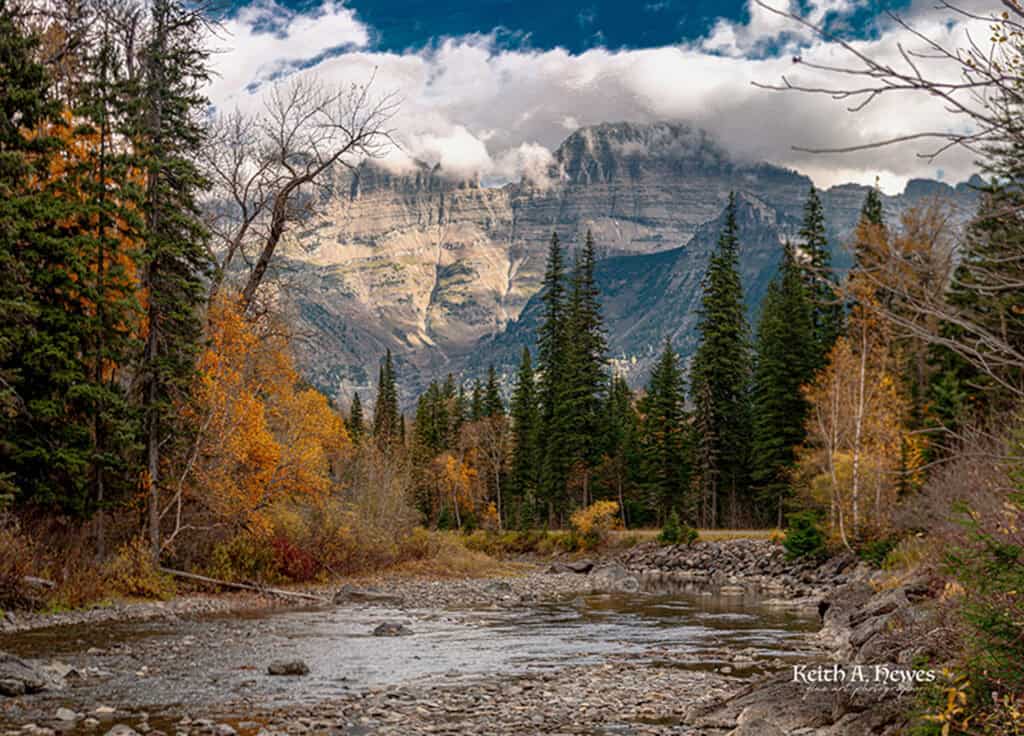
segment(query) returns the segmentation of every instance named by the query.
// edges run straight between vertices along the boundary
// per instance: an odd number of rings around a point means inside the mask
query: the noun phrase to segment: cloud
[[[271,0],[258,0],[253,4],[240,8],[236,14],[225,21],[217,39],[212,44],[216,52],[212,60],[217,73],[208,91],[212,100],[224,102],[244,93],[248,89],[288,72],[333,50],[364,48],[370,43],[370,29],[356,18],[354,11],[337,2],[328,0],[307,14],[297,13]]]
[[[823,96],[765,91],[751,86],[752,81],[775,83],[784,75],[801,84],[837,83],[804,65],[793,65],[791,50],[797,47],[804,60],[834,65],[850,61],[836,44],[805,36],[791,24],[751,5],[749,21],[739,24],[718,23],[705,39],[669,47],[612,51],[597,47],[575,55],[563,49],[506,48],[492,33],[444,39],[423,49],[394,54],[370,50],[373,34],[347,6],[329,2],[303,15],[266,3],[242,9],[229,24],[231,51],[214,59],[221,75],[208,92],[218,107],[258,105],[261,87],[282,74],[315,74],[331,83],[365,82],[373,74],[378,92],[396,91],[403,103],[392,123],[403,148],[390,154],[386,164],[399,170],[415,159],[441,164],[453,176],[478,176],[486,183],[537,177],[569,128],[609,121],[684,121],[706,129],[733,155],[798,168],[824,187],[844,181],[873,182],[877,176],[896,188],[911,177],[932,175],[940,163],[949,182],[965,179],[974,170],[973,155],[954,149],[937,163],[921,159],[922,143],[829,157],[799,152],[793,146],[828,148],[853,145],[930,128],[963,125],[925,94],[882,97],[861,113],[848,113],[846,103]],[[908,11],[920,31],[948,45],[963,45],[967,20],[952,23],[925,0],[920,0]],[[906,31],[878,19],[876,38],[854,42],[857,49],[895,63],[902,63],[898,45],[921,47]],[[812,18],[844,18],[860,4],[855,0],[817,0],[809,5]],[[984,37],[985,22],[979,22],[976,37]]]

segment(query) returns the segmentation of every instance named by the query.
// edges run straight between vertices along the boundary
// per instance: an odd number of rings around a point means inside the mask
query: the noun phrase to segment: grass
[[[430,532],[428,543],[431,547],[421,556],[398,563],[376,573],[406,577],[453,578],[506,576],[520,574],[529,566],[501,561],[483,552],[467,548],[463,536],[457,532]]]

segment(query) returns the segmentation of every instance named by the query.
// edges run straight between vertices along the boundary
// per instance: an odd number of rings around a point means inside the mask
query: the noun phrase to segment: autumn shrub
[[[791,559],[803,558],[808,559],[817,559],[822,557],[827,553],[825,536],[819,525],[817,514],[809,511],[791,513],[787,518],[788,522],[783,543],[787,556]]]
[[[906,571],[915,569],[927,559],[930,543],[924,536],[915,534],[903,538],[888,552],[882,564],[882,568],[889,571]]]
[[[220,542],[213,547],[206,569],[207,575],[218,579],[232,581],[255,581],[274,582],[279,579],[273,550],[265,540],[261,540],[246,532],[241,532]]]
[[[570,518],[571,525],[579,538],[583,549],[594,549],[606,543],[610,531],[614,529],[618,522],[619,504],[612,501],[598,501],[574,512]]]
[[[176,590],[173,579],[160,571],[154,563],[148,546],[142,537],[136,537],[119,548],[116,554],[103,568],[103,578],[112,590],[129,597],[165,600],[173,596]]]
[[[35,573],[35,560],[37,553],[37,545],[22,530],[17,520],[12,517],[4,518],[0,516],[0,550],[4,551],[0,557],[0,608],[36,608],[43,604],[38,592],[25,584],[25,577]]]
[[[948,631],[960,650],[951,664],[951,676],[931,704],[927,703],[917,731],[923,734],[973,733],[988,736],[1024,733],[1024,625],[1024,494],[1024,429],[1019,419],[1012,418],[989,425],[1008,427],[1003,436],[990,430],[966,429],[953,461],[943,464],[929,477],[920,494],[905,510],[903,521],[905,528],[927,527],[932,547],[941,550],[941,568],[948,577],[946,602],[959,624]]]

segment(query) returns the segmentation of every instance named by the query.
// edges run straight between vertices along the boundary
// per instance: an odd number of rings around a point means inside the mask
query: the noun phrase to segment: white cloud
[[[248,87],[265,82],[333,49],[366,47],[370,40],[369,28],[356,18],[354,11],[333,0],[328,0],[308,14],[299,14],[271,0],[258,0],[252,4],[241,8],[236,15],[226,20],[213,46],[217,51],[213,60],[217,74],[209,89],[210,98],[222,103],[244,93]]]
[[[685,121],[709,130],[737,157],[767,160],[805,171],[822,187],[849,180],[872,182],[876,176],[895,187],[911,176],[933,176],[937,164],[945,169],[947,182],[965,179],[973,170],[973,156],[958,150],[945,155],[938,164],[921,160],[922,143],[830,157],[803,153],[792,148],[847,146],[930,128],[958,125],[937,102],[923,94],[883,97],[858,114],[847,113],[846,104],[823,96],[765,91],[751,86],[752,81],[775,83],[785,74],[795,82],[821,84],[823,76],[804,65],[793,65],[789,51],[748,58],[731,54],[799,41],[802,57],[825,65],[850,61],[836,45],[796,34],[787,35],[781,19],[753,6],[748,24],[718,24],[703,42],[664,48],[614,51],[597,48],[576,55],[563,50],[502,49],[492,34],[452,38],[420,51],[397,54],[367,50],[373,34],[348,7],[329,2],[303,16],[269,3],[246,8],[229,23],[231,52],[214,59],[222,77],[210,87],[210,98],[219,106],[256,105],[261,85],[281,73],[315,74],[332,83],[362,82],[375,73],[377,91],[397,91],[403,103],[392,123],[404,148],[389,155],[388,165],[396,170],[408,166],[413,158],[439,163],[452,175],[478,175],[487,182],[537,176],[569,128],[609,121]],[[947,24],[948,18],[923,0],[909,11],[921,31],[950,45],[963,44],[965,24]],[[874,40],[856,42],[858,49],[899,64],[898,42],[920,47],[905,31],[889,26]],[[863,0],[818,0],[810,6],[814,18],[841,17]],[[351,50],[324,58],[324,53],[340,45]],[[269,23],[278,25],[274,34],[256,30]]]

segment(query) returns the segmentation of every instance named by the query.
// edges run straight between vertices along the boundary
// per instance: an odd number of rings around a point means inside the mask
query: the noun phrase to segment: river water
[[[476,678],[529,673],[573,665],[644,661],[686,669],[713,670],[742,678],[814,656],[808,635],[819,627],[815,617],[770,608],[744,597],[696,595],[655,595],[638,593],[568,597],[548,603],[487,608],[398,610],[385,607],[334,607],[227,616],[44,629],[0,638],[0,649],[25,657],[58,661],[76,669],[64,691],[26,698],[28,710],[0,713],[0,721],[22,720],[33,713],[49,713],[61,706],[88,712],[100,705],[153,713],[222,708],[278,708],[329,700],[361,689],[417,682],[452,684]],[[303,659],[310,667],[310,675],[299,678],[267,676],[266,667],[274,659]],[[371,630],[382,621],[404,622],[414,633],[407,637],[375,637]]]

